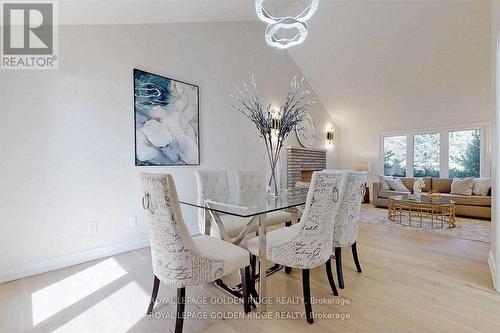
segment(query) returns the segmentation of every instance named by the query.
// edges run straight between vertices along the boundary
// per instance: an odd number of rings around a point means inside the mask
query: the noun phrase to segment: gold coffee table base
[[[395,200],[389,198],[388,215],[389,220],[402,225],[415,226],[423,227],[424,224],[428,225],[432,228],[444,228],[446,223],[448,228],[456,227],[455,204],[444,204],[429,202],[430,203],[425,203]]]

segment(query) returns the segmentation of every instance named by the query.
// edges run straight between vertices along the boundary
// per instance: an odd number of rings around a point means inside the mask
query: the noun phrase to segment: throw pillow
[[[393,178],[395,179],[390,179],[386,180],[386,181],[391,189],[395,191],[402,192],[410,192],[410,191],[403,183],[400,178]]]
[[[491,187],[491,178],[477,178],[473,179],[473,192],[472,190],[473,195],[483,196],[487,196],[489,191]]]
[[[474,183],[473,178],[468,178],[462,179],[454,178],[451,185],[451,194],[460,195],[471,196],[473,192],[473,187]]]
[[[389,190],[390,188],[388,182],[387,184],[387,180],[391,180],[394,178],[391,176],[378,175],[379,180],[380,184],[380,189],[383,190]]]

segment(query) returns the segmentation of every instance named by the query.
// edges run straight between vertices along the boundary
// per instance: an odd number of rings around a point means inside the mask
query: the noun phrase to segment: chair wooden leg
[[[325,268],[330,286],[333,294],[336,296],[338,296],[339,295],[334,281],[331,265],[331,259],[329,259],[325,264]]]
[[[362,273],[362,270],[359,261],[357,251],[356,242],[354,242],[351,247],[352,251],[353,258],[357,269],[357,272]]]
[[[290,274],[292,270],[292,268],[291,267],[285,266],[285,274]],[[286,223],[285,221],[285,225],[286,227],[290,227],[292,224],[292,222],[291,221],[287,221]]]
[[[250,299],[249,290],[251,281],[250,280],[250,266],[246,266],[245,268],[240,269],[241,280],[242,282],[243,304],[245,314],[250,312]]]
[[[303,269],[302,271],[302,275],[303,293],[305,309],[307,321],[310,324],[314,323],[313,322],[313,317],[311,299],[310,290],[309,269]]]
[[[251,254],[250,257],[250,271],[251,269],[250,276],[250,286],[249,290],[250,294],[254,299],[257,303],[259,299],[259,296],[255,288],[256,280],[256,265],[257,257]]]
[[[336,247],[335,250],[335,254],[336,268],[339,286],[340,289],[344,289],[344,282],[342,268],[341,248],[342,247]]]
[[[153,288],[149,306],[147,312],[148,316],[149,315],[153,313],[153,309],[157,296],[159,288],[160,282],[160,281],[155,275],[154,277]]]
[[[177,309],[176,316],[175,333],[182,333],[183,329],[183,325],[185,309],[185,289],[184,287],[182,288],[178,288],[177,291]]]

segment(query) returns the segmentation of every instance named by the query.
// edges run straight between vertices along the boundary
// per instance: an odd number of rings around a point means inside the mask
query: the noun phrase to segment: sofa
[[[424,178],[425,186],[422,190],[422,195],[424,196],[428,195],[430,190],[441,192],[442,197],[452,200],[456,202],[456,214],[460,216],[485,219],[491,219],[491,188],[487,196],[479,196],[475,195],[469,196],[451,194],[451,186],[453,179],[433,178]],[[380,182],[375,182],[373,185],[373,202],[376,207],[388,207],[388,198],[391,196],[405,194],[409,194],[410,190],[408,192],[396,191],[389,189],[382,189]],[[409,189],[413,189],[413,184],[416,178],[401,178],[401,180],[405,186]]]

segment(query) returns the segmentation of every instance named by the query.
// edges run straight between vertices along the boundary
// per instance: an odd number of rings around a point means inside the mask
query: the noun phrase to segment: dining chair
[[[148,223],[154,279],[151,300],[146,314],[152,315],[159,288],[160,281],[169,287],[177,288],[177,307],[175,333],[182,333],[185,306],[186,288],[212,282],[230,273],[240,271],[243,288],[243,304],[245,313],[250,312],[249,284],[250,282],[249,253],[244,249],[225,241],[204,235],[193,238],[189,233],[181,212],[175,184],[171,174],[158,174],[140,173],[143,195],[142,204],[148,219]]]
[[[313,324],[313,318],[309,279],[310,275],[309,270],[329,262],[331,257],[331,244],[333,240],[333,232],[334,226],[331,217],[336,215],[339,200],[342,190],[343,173],[339,171],[317,171],[313,173],[307,196],[304,213],[300,222],[288,228],[282,228],[269,232],[266,239],[266,259],[281,265],[302,269],[302,279],[304,300],[307,322]],[[248,240],[247,247],[252,256],[251,261],[255,262],[255,257],[259,255],[259,244],[258,237]],[[253,268],[252,275],[251,292],[255,290],[255,271]]]
[[[256,223],[249,225],[251,218],[243,218],[231,215],[220,215],[221,228],[218,227],[216,221],[212,220],[212,219],[205,209],[198,209],[198,222],[200,230],[200,233],[214,237],[223,239],[227,241],[231,241],[237,238],[246,227],[245,233],[254,232],[258,229]],[[201,196],[208,196],[229,194],[229,187],[227,171],[223,170],[196,170],[195,173],[197,183],[198,195]]]
[[[249,191],[262,192],[264,196],[266,187],[265,186],[264,177],[260,171],[254,170],[235,170],[236,182],[238,192],[244,192]],[[286,211],[281,210],[268,213],[266,217],[267,226],[277,225],[282,223],[286,226],[290,226],[292,219],[291,213]]]
[[[339,210],[334,220],[333,249],[334,250],[337,275],[339,288],[344,289],[344,283],[342,267],[342,247],[347,246],[351,246],[353,258],[358,272],[362,272],[358,257],[356,245],[357,237],[358,233],[359,219],[362,200],[366,186],[367,178],[367,172],[359,172],[349,171],[346,175],[346,187],[345,192],[341,199]],[[331,275],[331,268],[327,266],[327,272]]]
[[[222,229],[217,227],[216,221],[213,221],[204,209],[198,209],[198,221],[201,233],[228,240],[232,240],[238,244],[247,233],[257,232],[257,219],[253,219],[254,223],[251,223],[252,218],[244,218],[231,215],[220,215],[220,221],[222,224]],[[197,170],[195,172],[198,190],[198,195],[205,196],[225,194],[229,194],[229,188],[227,171],[223,170]],[[237,177],[237,188],[239,192],[254,191],[261,191],[265,193],[264,183],[260,180],[257,172],[249,171],[240,171],[236,173]],[[277,225],[282,223],[291,224],[291,215],[283,211],[268,213],[267,226]]]

